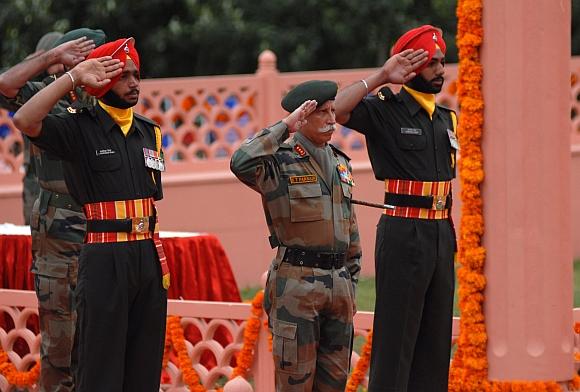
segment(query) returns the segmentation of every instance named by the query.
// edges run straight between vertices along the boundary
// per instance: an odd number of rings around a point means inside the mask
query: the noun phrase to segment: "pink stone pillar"
[[[258,94],[258,113],[259,119],[258,123],[259,127],[265,127],[273,124],[281,119],[282,110],[280,106],[280,102],[282,97],[280,89],[280,85],[279,72],[277,68],[277,57],[271,50],[265,50],[259,55],[258,62],[258,68],[256,72],[259,87]]]
[[[487,249],[486,273],[487,281],[485,312],[488,342],[489,378],[493,380],[570,380],[573,374],[572,265],[571,238],[570,152],[570,69],[571,5],[569,0],[484,0],[484,41],[482,59],[484,72],[485,124],[483,144],[486,176],[483,189],[485,220],[484,245]]]

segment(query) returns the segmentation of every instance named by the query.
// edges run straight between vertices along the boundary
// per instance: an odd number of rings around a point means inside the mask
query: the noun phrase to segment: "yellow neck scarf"
[[[115,122],[121,129],[124,135],[127,136],[132,124],[133,118],[133,108],[123,109],[117,108],[104,104],[100,99],[98,102],[101,107],[108,113]]]
[[[405,85],[401,86],[416,100],[419,104],[429,115],[431,120],[435,109],[435,94],[423,93],[410,88]]]

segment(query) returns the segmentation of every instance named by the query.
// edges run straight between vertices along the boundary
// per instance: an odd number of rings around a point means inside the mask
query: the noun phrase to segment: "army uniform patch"
[[[354,186],[355,184],[353,179],[352,174],[344,164],[340,163],[339,163],[337,167],[339,173],[340,181],[347,184],[351,186]]]
[[[70,113],[74,114],[78,112],[77,111],[75,108],[69,106],[68,108],[67,106],[67,111]]]
[[[294,148],[294,149],[298,154],[301,158],[302,157],[306,156],[306,152],[302,146],[298,145],[297,144]]]
[[[317,183],[318,181],[317,175],[303,175],[301,176],[292,176],[289,178],[290,184],[298,184],[313,183]]]

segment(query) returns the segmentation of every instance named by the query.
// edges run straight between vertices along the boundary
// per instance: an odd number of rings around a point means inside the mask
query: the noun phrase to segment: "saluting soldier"
[[[277,391],[343,391],[347,380],[353,329],[352,321],[355,310],[355,291],[360,269],[361,248],[355,213],[350,202],[354,186],[349,157],[328,142],[336,128],[334,102],[337,89],[336,83],[331,81],[309,81],[296,86],[282,99],[282,107],[290,113],[285,119],[263,130],[243,144],[234,154],[231,161],[231,170],[243,182],[261,195],[273,247],[277,247],[277,254],[270,267],[265,297],[265,309],[269,317],[269,325],[273,334],[273,353],[275,362]]]
[[[62,392],[74,390],[71,366],[75,365],[74,341],[76,318],[73,302],[73,293],[77,282],[78,260],[85,233],[85,218],[81,206],[71,195],[65,183],[61,159],[52,153],[31,145],[30,168],[34,167],[37,179],[24,178],[24,193],[29,194],[31,180],[40,186],[40,192],[32,207],[30,225],[31,229],[33,261],[31,271],[35,276],[35,288],[38,300],[41,341],[40,349],[41,365],[39,388],[41,392]],[[15,111],[42,89],[54,82],[67,68],[71,68],[83,60],[95,47],[104,43],[107,35],[101,30],[81,28],[70,31],[63,35],[59,33],[49,33],[40,40],[36,54],[11,68],[0,75],[0,92],[4,98],[0,102],[0,106]],[[95,104],[95,100],[78,87],[67,92],[49,111],[54,114],[66,113],[71,106]],[[33,80],[38,74],[44,74],[44,78],[38,82]],[[24,136],[25,146],[28,146],[28,138]],[[25,147],[25,160],[29,150]]]
[[[435,95],[443,87],[446,46],[439,29],[428,24],[405,33],[394,45],[391,57],[383,67],[366,78],[344,89],[337,97],[337,117],[339,122],[364,134],[375,177],[385,183],[385,203],[395,205],[395,209],[386,209],[377,226],[376,254],[376,300],[369,388],[369,392],[447,392],[450,357],[454,277],[455,234],[451,220],[451,181],[455,176],[456,152],[459,148],[456,133],[456,116],[452,110],[436,104]],[[410,58],[413,67],[418,67],[411,77],[389,78],[384,71],[390,60],[408,54],[411,49],[418,50],[419,55]],[[405,84],[397,95],[388,87],[382,87],[376,95],[367,96],[369,92],[388,82]]]
[[[15,125],[31,138],[34,144],[62,158],[66,182],[73,198],[82,205],[87,219],[87,236],[81,251],[76,294],[79,332],[78,363],[76,374],[76,392],[104,391],[117,392],[158,392],[164,343],[167,298],[166,292],[169,282],[166,259],[159,238],[154,200],[162,199],[161,173],[164,169],[160,129],[154,122],[133,112],[132,107],[138,103],[140,78],[139,70],[140,62],[133,38],[108,43],[94,50],[89,57],[38,93],[19,109],[14,116]],[[51,115],[49,110],[71,90],[81,85],[98,100],[98,105],[71,109],[69,114]]]

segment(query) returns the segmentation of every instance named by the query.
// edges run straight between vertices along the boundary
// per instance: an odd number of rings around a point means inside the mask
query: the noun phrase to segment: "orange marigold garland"
[[[184,331],[181,325],[181,318],[177,316],[169,316],[167,319],[167,332],[169,335],[173,347],[177,353],[178,363],[181,370],[183,380],[188,387],[193,392],[206,392],[206,390],[202,384],[197,373],[193,367],[191,360],[188,354],[187,347],[185,342]]]
[[[244,341],[243,346],[237,357],[237,365],[229,379],[232,379],[238,376],[245,377],[252,366],[255,349],[262,323],[261,318],[263,314],[263,307],[264,291],[260,290],[255,296],[252,302],[252,307],[251,311],[252,315],[247,321],[244,331]]]
[[[356,392],[359,386],[362,382],[366,376],[366,373],[369,367],[372,344],[372,336],[373,332],[371,329],[368,333],[366,341],[361,351],[361,355],[347,383],[346,387],[345,392]]]
[[[460,321],[460,334],[450,373],[449,390],[453,392],[490,390],[487,380],[487,357],[486,352],[487,336],[484,322],[483,305],[484,299],[483,292],[486,282],[483,270],[485,259],[485,250],[481,245],[481,240],[484,230],[484,224],[481,193],[479,187],[484,177],[481,143],[483,124],[483,99],[481,87],[483,73],[479,57],[479,49],[483,40],[482,15],[482,0],[459,0],[457,7],[458,26],[457,41],[460,59],[457,89],[461,112],[458,133],[462,146],[461,158],[458,163],[461,185],[462,213],[459,237],[459,250],[458,259],[462,267],[458,269]]]
[[[9,360],[7,353],[0,349],[0,373],[5,377],[9,384],[19,387],[31,387],[38,382],[40,371],[40,363],[37,361],[33,367],[28,371],[18,371],[14,365]]]

